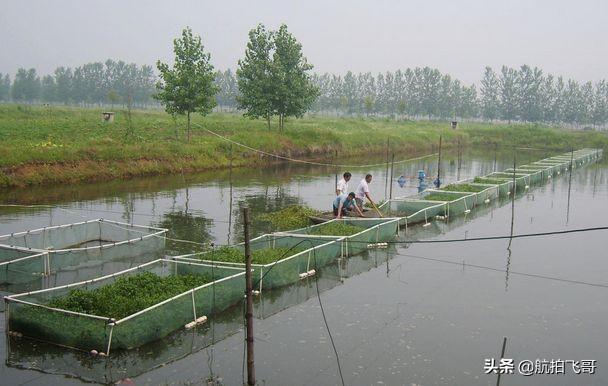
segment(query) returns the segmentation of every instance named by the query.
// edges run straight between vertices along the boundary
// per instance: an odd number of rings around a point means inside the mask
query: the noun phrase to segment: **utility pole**
[[[250,236],[249,232],[250,220],[250,216],[249,207],[242,208],[243,209],[245,248],[245,267],[246,271],[245,275],[246,279],[246,311],[245,315],[246,323],[246,335],[247,357],[247,385],[251,386],[255,385],[254,350],[253,325],[253,305],[252,282],[252,276],[251,271],[252,259],[250,247]]]

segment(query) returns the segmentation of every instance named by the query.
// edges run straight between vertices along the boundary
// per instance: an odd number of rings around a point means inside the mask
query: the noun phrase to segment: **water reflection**
[[[214,225],[213,220],[205,217],[199,213],[183,211],[176,211],[163,214],[163,219],[155,226],[168,229],[166,245],[166,255],[178,255],[199,252],[208,248],[207,246],[213,239],[210,230]]]
[[[256,169],[235,169],[194,176],[168,176],[139,180],[56,188],[0,193],[2,202],[59,203],[68,210],[96,217],[106,217],[166,227],[173,231],[168,237],[204,243],[242,240],[242,220],[240,208],[248,204],[254,214],[254,234],[267,233],[270,225],[259,219],[260,214],[280,209],[288,205],[303,203],[323,209],[328,206],[335,173],[334,169],[284,166]],[[384,317],[379,301],[389,306],[392,313],[408,297],[407,313],[387,316],[387,324],[394,318],[406,318],[416,310],[415,299],[423,299],[421,309],[441,315],[442,309],[457,314],[459,308],[446,306],[445,299],[458,304],[468,299],[462,310],[470,309],[470,299],[484,298],[475,304],[485,305],[486,295],[500,296],[490,291],[478,291],[498,283],[500,293],[508,291],[512,299],[528,303],[531,297],[519,297],[518,292],[528,288],[510,278],[511,252],[517,263],[512,272],[522,271],[522,264],[533,264],[534,259],[520,259],[516,248],[508,251],[505,275],[486,276],[467,270],[465,279],[475,284],[453,282],[448,270],[429,273],[407,265],[403,258],[395,262],[396,249],[392,246],[385,250],[375,250],[334,263],[320,270],[317,277],[306,279],[291,286],[264,292],[256,301],[255,315],[263,321],[284,325],[291,322],[280,312],[316,298],[316,279],[321,290],[348,288],[349,293],[332,308],[329,300],[328,309],[337,326],[344,326],[353,320],[343,316],[358,318],[356,330],[344,329],[347,342],[357,343],[363,327],[374,327],[374,322]],[[7,365],[22,368],[33,368],[70,375],[97,382],[115,382],[127,377],[133,377],[177,360],[190,357],[195,364],[188,375],[178,374],[177,382],[193,376],[200,379],[207,373],[227,378],[229,383],[237,383],[240,373],[231,377],[227,368],[240,366],[239,348],[243,341],[229,338],[241,329],[242,311],[239,307],[210,319],[210,323],[194,331],[180,331],[162,340],[102,361],[83,354],[21,339],[9,341]],[[452,218],[447,222],[433,221],[429,227],[409,227],[401,240],[424,239],[436,237],[458,237],[465,231],[472,238],[488,232],[507,234],[509,222],[508,199],[478,207],[466,216]],[[45,208],[3,210],[0,223],[1,233],[32,228],[41,224],[71,222],[75,219],[62,212]],[[508,167],[510,155],[498,158],[498,165],[486,158],[463,157],[461,169],[448,154],[441,168],[445,182]],[[586,189],[595,196],[606,192],[605,167],[575,173],[570,221],[574,224],[585,203],[580,201]],[[466,256],[467,262],[504,267],[504,244],[492,244],[493,249],[444,247],[445,254]],[[536,212],[545,216],[550,212],[549,203],[555,199],[555,208],[563,222],[564,186],[563,182],[555,181],[541,189],[540,200],[516,203],[527,208],[534,206]],[[416,170],[423,169],[433,176],[437,163],[430,160],[397,166],[401,174],[416,181]],[[222,365],[205,370],[202,364],[203,353],[195,353],[216,343],[216,354],[225,353]],[[452,331],[451,336],[466,336],[470,331],[458,330],[447,324],[441,326],[438,318],[434,321],[425,321],[425,329],[439,328],[434,332]],[[368,345],[360,353],[362,357],[389,361],[381,346]],[[162,383],[162,374],[175,375],[175,367],[168,366],[154,375],[142,377],[141,382]],[[320,356],[317,348],[299,347],[297,361],[312,360]],[[408,285],[408,291],[398,291],[374,275],[374,268],[380,268],[382,276],[402,286]],[[166,243],[172,253],[191,252],[197,246]],[[466,353],[458,358],[472,358],[484,348],[477,346],[470,350],[463,344],[457,348]],[[378,336],[392,344],[394,339],[386,331],[397,333],[389,325],[378,331]],[[354,304],[369,303],[371,319],[363,318]],[[421,255],[431,255],[431,248],[398,245],[399,252],[411,247],[419,250]],[[298,335],[310,340],[317,337],[319,330],[315,326],[312,332],[298,331]],[[484,254],[500,250],[499,261],[486,262]],[[547,226],[550,222],[539,215],[529,227]],[[415,182],[398,189],[405,195],[416,192]],[[303,365],[302,372],[315,373],[319,369],[313,364]],[[433,373],[447,374],[432,368],[425,383],[433,383]],[[384,168],[370,171],[382,182]],[[483,315],[474,321],[486,326],[488,320]],[[424,363],[406,370],[425,371]],[[537,272],[555,266],[547,264],[536,268]],[[401,273],[411,274],[406,281],[399,278]],[[526,227],[515,219],[520,233]],[[279,331],[272,336],[283,344]],[[332,379],[324,378],[318,384],[332,383]],[[346,366],[353,367],[359,363],[352,359]],[[353,281],[347,279],[369,271]],[[213,361],[213,353],[209,347],[209,360]],[[471,364],[464,363],[464,369],[471,370]],[[449,297],[463,290],[462,296]],[[501,315],[503,320],[509,320],[509,315]],[[287,359],[277,364],[291,364]],[[456,317],[445,314],[445,319]],[[379,376],[382,372],[369,371]],[[278,374],[274,381],[280,383]],[[442,354],[435,354],[442,361]]]

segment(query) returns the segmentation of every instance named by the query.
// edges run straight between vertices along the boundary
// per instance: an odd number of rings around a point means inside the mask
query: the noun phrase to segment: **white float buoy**
[[[306,272],[300,273],[299,275],[300,279],[303,279],[312,276],[316,274],[316,270],[313,269]]]

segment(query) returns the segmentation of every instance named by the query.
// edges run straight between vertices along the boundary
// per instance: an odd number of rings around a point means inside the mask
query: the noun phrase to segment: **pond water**
[[[505,357],[520,360],[597,360],[597,373],[576,375],[567,365],[564,375],[502,376],[501,385],[535,385],[608,384],[608,353],[605,349],[608,289],[605,230],[544,237],[514,239],[508,250],[509,240],[446,243],[394,244],[383,250],[374,250],[322,270],[317,276],[294,285],[265,293],[255,301],[256,375],[260,385],[341,385],[333,349],[321,313],[317,288],[337,350],[346,385],[496,385],[496,374],[484,374],[485,358],[499,358],[504,336],[507,340]],[[0,192],[0,203],[50,206],[46,207],[0,207],[0,234],[103,217],[108,219],[169,228],[171,238],[206,243],[227,244],[242,241],[243,225],[239,210],[246,204],[252,209],[254,236],[268,232],[268,225],[257,216],[298,202],[326,211],[332,203],[335,175],[344,170],[306,165],[277,164],[262,168],[148,178],[127,181]],[[27,340],[0,335],[2,364],[0,375],[3,384],[47,385],[92,382],[134,384],[198,384],[211,377],[231,386],[242,382],[243,340],[241,307],[234,307],[197,330],[179,332],[152,344],[104,360],[82,353]],[[604,226],[608,215],[608,168],[605,163],[574,170],[568,201],[568,176],[559,177],[515,199],[513,228],[516,234]],[[400,239],[455,239],[510,234],[512,209],[509,201],[493,202],[447,222],[434,222],[428,227],[412,227]],[[459,162],[455,153],[443,156],[441,172],[444,183],[512,167],[512,154],[468,150]],[[392,196],[405,196],[417,193],[417,170],[424,169],[430,177],[436,174],[437,158],[432,157],[395,165]],[[366,172],[374,174],[370,193],[378,201],[391,193],[385,165],[368,169],[352,168],[351,191]],[[125,261],[80,272],[80,280],[127,267]],[[197,250],[194,244],[168,241],[169,255]],[[550,155],[539,151],[518,151],[518,165]],[[411,177],[402,189],[395,180],[400,175]],[[376,162],[368,158],[348,161],[355,164]]]

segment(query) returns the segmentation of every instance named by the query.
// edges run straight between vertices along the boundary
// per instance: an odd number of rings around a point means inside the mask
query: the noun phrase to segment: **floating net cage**
[[[277,261],[266,264],[252,264],[253,273],[253,282],[257,291],[283,286],[297,282],[311,270],[315,270],[345,255],[342,244],[338,241],[342,238],[335,236],[319,238],[310,238],[303,235],[295,235],[279,233],[273,234],[266,234],[251,240],[250,245],[251,251],[279,248],[293,248],[294,252]],[[244,270],[244,242],[231,246],[243,251],[243,263],[228,262],[209,259],[209,252],[204,252],[177,256],[173,258],[180,261],[199,262],[210,264],[218,264],[224,266],[238,267]]]
[[[448,191],[444,191],[433,189],[429,189],[419,193],[418,197],[424,199],[433,194],[439,194],[447,198],[451,198],[451,200],[437,201],[435,202],[445,202],[445,216],[455,216],[460,214],[467,213],[477,204],[477,199],[476,195],[468,192],[465,193]]]
[[[532,185],[536,185],[540,184],[543,180],[543,175],[542,171],[536,170],[530,170],[519,168],[514,169],[510,168],[505,170],[505,173],[513,175],[514,172],[516,176],[520,175],[524,175],[528,177],[525,182],[528,182],[528,186]]]
[[[111,350],[121,350],[133,348],[161,338],[201,317],[218,313],[242,301],[245,288],[244,270],[236,267],[227,267],[179,261],[171,259],[159,259],[136,267],[110,275],[74,284],[9,296],[5,296],[7,332],[17,332],[27,337],[58,345],[90,351],[94,349],[109,355]],[[67,295],[73,290],[90,290],[114,283],[118,278],[137,275],[143,272],[151,272],[163,277],[174,275],[203,275],[210,279],[209,283],[197,287],[118,320],[109,315],[92,315],[49,307],[49,302],[53,299]]]
[[[104,384],[118,384],[126,378],[133,378],[186,357],[202,350],[241,331],[243,326],[242,315],[242,307],[234,306],[219,314],[210,318],[207,322],[193,329],[179,329],[165,337],[131,350],[113,350],[111,356],[96,361],[89,352],[82,352],[78,350],[66,350],[61,347],[40,342],[33,346],[31,340],[8,335],[6,339],[6,365],[12,367],[20,369],[32,369],[46,373],[65,375],[77,378],[86,382],[92,382]]]
[[[41,276],[47,271],[48,259],[48,253],[33,251],[29,249],[0,245],[0,284],[9,283],[13,283],[17,284],[30,282]]]
[[[482,178],[498,179],[515,181],[515,190],[520,192],[525,190],[525,189],[529,188],[530,184],[530,179],[529,174],[501,172],[495,172],[487,175]]]
[[[343,218],[341,219],[333,219],[322,224],[318,224],[307,227],[289,231],[283,234],[308,236],[306,237],[310,239],[317,239],[321,240],[339,237],[338,244],[341,244],[342,256],[346,257],[360,253],[378,243],[390,241],[397,236],[400,228],[399,222],[399,218]],[[333,224],[343,224],[363,228],[360,232],[346,236],[327,236],[322,234],[321,228]]]
[[[391,199],[383,203],[378,209],[389,216],[399,217],[399,226],[406,226],[422,222],[428,222],[438,215],[444,215],[447,206],[444,203],[435,201],[428,201],[411,198],[398,198],[394,199]]]
[[[429,189],[414,196],[392,199],[382,204],[379,208],[383,213],[398,218],[399,224],[404,226],[422,222],[428,224],[430,220],[438,216],[448,217],[470,212],[475,207],[512,194],[515,185],[515,191],[522,192],[528,189],[533,185],[540,185],[551,177],[568,169],[572,155],[569,153],[565,155],[549,158],[502,172],[494,172],[480,178],[480,183],[474,178],[457,182],[453,185],[466,184],[467,191],[461,192],[451,190]],[[600,159],[603,151],[599,149],[583,149],[574,153],[573,162],[573,168]],[[428,200],[428,196],[434,193],[440,193],[446,200],[440,201]],[[477,190],[472,193],[467,190]]]
[[[65,270],[77,269],[84,266],[89,267],[106,262],[122,259],[131,259],[137,256],[147,255],[151,256],[148,261],[157,257],[164,250],[166,229],[124,223],[101,219],[49,227],[9,234],[0,236],[0,244],[4,245],[1,254],[4,271],[0,277],[0,283],[9,284],[20,283],[46,276]],[[14,250],[15,258],[11,257],[10,249]],[[21,255],[29,252],[30,259]]]

